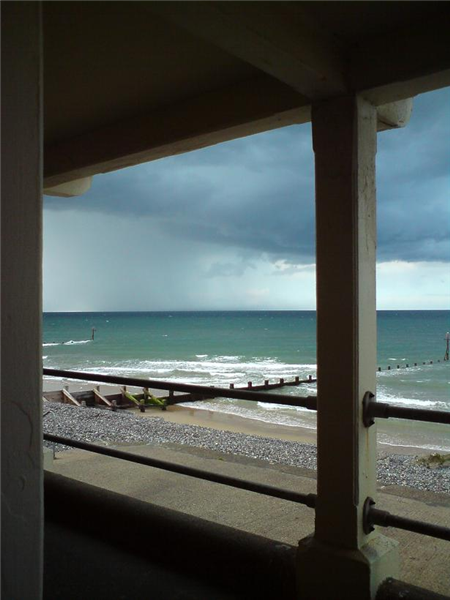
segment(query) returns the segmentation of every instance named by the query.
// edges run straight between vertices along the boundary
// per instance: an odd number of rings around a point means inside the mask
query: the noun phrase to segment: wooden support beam
[[[405,127],[408,123],[412,114],[413,102],[414,101],[410,98],[400,101],[378,106],[377,111],[377,132],[393,129]]]
[[[377,143],[377,119],[375,107],[362,98],[349,96],[324,102],[313,107],[313,144],[315,155],[316,204],[317,300],[317,358],[318,380],[317,390],[318,484],[314,537],[301,540],[299,554],[299,597],[309,599],[335,597],[337,588],[342,598],[373,598],[379,583],[389,576],[396,576],[398,561],[395,543],[375,532],[367,534],[363,526],[363,511],[366,499],[376,497],[376,427],[366,428],[362,418],[364,394],[376,391],[376,203],[375,162]],[[332,577],[323,577],[323,573],[333,573]]]
[[[320,490],[316,515],[316,537],[324,542],[338,544],[348,548],[357,548],[365,541],[361,513],[365,498],[376,494],[375,460],[376,456],[376,432],[363,427],[360,415],[364,393],[375,389],[376,351],[375,274],[376,215],[375,178],[376,134],[376,109],[363,99],[348,97],[319,105],[313,109],[313,143],[315,155],[316,204],[318,416],[318,453]]]
[[[112,407],[112,403],[100,393],[99,388],[99,386],[93,388],[93,392],[96,399],[110,407]]]
[[[92,182],[92,177],[87,177],[85,178],[76,180],[61,184],[53,187],[46,188],[45,187],[43,191],[44,195],[60,197],[72,197],[79,196],[85,193],[90,189]]]
[[[338,41],[316,23],[311,17],[306,15],[299,3],[269,2],[154,2],[144,4],[151,11],[195,35],[215,45],[285,83],[310,100],[339,95],[345,93],[344,71],[345,65],[342,49]]]
[[[45,147],[44,174],[44,189],[65,190],[65,183],[77,180],[86,180],[96,174],[115,170],[172,155],[183,153],[237,138],[289,125],[305,123],[310,120],[310,107],[304,98],[285,85],[270,77],[263,75],[257,78],[243,82],[222,90],[206,94],[175,106],[170,106],[140,117],[110,125],[71,139],[61,141]],[[380,106],[379,130],[396,126],[385,119],[388,112],[392,115],[392,110]],[[77,186],[78,193],[82,193],[82,188]]]
[[[111,171],[171,155],[183,153],[221,142],[290,124],[307,122],[310,117],[310,108],[302,97],[287,86],[265,75],[189,100],[178,105],[166,107],[143,116],[114,124],[68,140],[64,140],[45,147],[44,174],[44,187],[48,188],[99,173]]]
[[[43,515],[42,420],[42,274],[42,154],[42,69],[43,63],[42,2],[6,2],[1,4],[1,195],[1,263],[2,275],[1,298],[1,335],[3,351],[1,357],[1,596],[5,599],[42,599],[44,522]]]
[[[63,397],[70,403],[75,405],[76,406],[80,407],[81,405],[81,403],[76,399],[74,397],[66,388],[63,388],[62,393],[63,393]]]
[[[377,106],[383,104],[409,98],[418,94],[450,85],[450,49],[448,27],[450,10],[448,6],[448,18],[419,23],[414,27],[408,26],[400,30],[391,31],[390,35],[384,34],[370,38],[357,45],[350,55],[349,78],[351,87]]]

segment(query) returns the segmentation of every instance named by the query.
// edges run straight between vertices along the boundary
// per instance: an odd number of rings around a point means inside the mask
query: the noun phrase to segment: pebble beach
[[[159,417],[143,418],[128,412],[115,412],[94,408],[79,408],[68,405],[43,401],[43,432],[92,443],[109,445],[120,444],[143,444],[154,445],[175,444],[207,449],[226,454],[239,455],[272,463],[316,470],[316,445],[229,431],[224,431],[201,426],[169,422]],[[426,491],[450,494],[450,467],[430,468],[419,463],[417,456],[380,452],[378,459],[378,482],[382,485],[399,485]],[[57,445],[44,443],[57,452],[71,450],[68,446]]]

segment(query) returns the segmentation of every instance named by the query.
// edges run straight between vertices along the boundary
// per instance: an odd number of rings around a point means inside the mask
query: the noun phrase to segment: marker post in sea
[[[446,350],[444,358],[444,361],[449,361],[450,340],[450,332],[447,332],[446,335],[445,340],[446,338]]]
[[[91,340],[94,340],[95,336],[96,328],[94,327],[92,327]]]

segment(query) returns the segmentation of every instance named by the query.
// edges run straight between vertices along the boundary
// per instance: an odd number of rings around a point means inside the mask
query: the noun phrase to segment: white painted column
[[[1,394],[2,462],[2,572],[1,597],[5,600],[38,600],[42,594],[42,560],[43,520],[41,398],[41,242],[42,235],[41,150],[41,7],[39,2],[2,2],[2,206],[1,210],[2,312]]]
[[[373,106],[359,97],[343,97],[313,107],[312,116],[316,179],[317,331],[318,393],[318,494],[315,537],[301,542],[299,557],[299,584],[306,598],[357,598],[361,600],[373,597],[378,584],[388,573],[395,576],[397,561],[393,543],[376,533],[366,536],[363,531],[362,509],[367,496],[376,496],[376,426],[366,429],[362,422],[362,402],[365,391],[376,391],[376,302],[375,273],[376,247],[376,203],[375,170],[377,114]]]

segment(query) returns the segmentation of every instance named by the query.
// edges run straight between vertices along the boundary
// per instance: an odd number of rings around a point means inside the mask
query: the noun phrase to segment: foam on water
[[[267,404],[263,403],[245,403],[245,401],[231,401],[228,399],[217,399],[210,401],[204,401],[192,403],[183,403],[183,406],[200,410],[210,411],[237,416],[274,425],[280,425],[290,427],[300,427],[312,430],[316,429],[315,415],[305,409],[298,407],[284,407],[281,410],[279,405],[270,405],[276,406],[277,410],[276,418],[273,417]],[[302,417],[299,413],[309,412],[309,418]]]
[[[422,400],[410,398],[403,398],[392,396],[388,398],[378,398],[379,403],[388,402],[394,405],[401,406],[405,406],[413,408],[433,409],[438,410],[445,411],[449,411],[449,405],[443,402]]]
[[[405,448],[419,448],[431,452],[435,452],[437,451],[445,453],[450,452],[450,443],[448,444],[444,443],[440,444],[439,443],[431,444],[416,442],[413,444],[408,444],[401,441],[384,436],[379,435],[378,439],[382,444],[393,447],[397,447],[400,445]]]
[[[303,379],[316,376],[315,313],[298,311],[260,312],[175,313],[107,313],[55,314],[44,315],[44,342],[46,367],[187,383],[228,387],[230,383],[243,387],[251,380],[255,386],[267,379],[276,383],[281,377],[290,380],[297,376]],[[377,400],[403,406],[450,410],[449,385],[449,363],[437,363],[443,356],[443,332],[449,331],[449,311],[382,311],[378,316],[378,364],[382,370],[377,373]],[[193,406],[286,426],[315,428],[315,414],[305,409],[271,404],[215,399],[208,404],[196,402]],[[395,445],[399,437],[408,444],[410,426],[402,428],[398,420],[394,420],[386,441]],[[308,383],[273,392],[297,396],[316,395],[316,384]],[[424,437],[422,425],[412,429],[418,444],[431,445]],[[94,325],[96,329],[95,341],[87,339]],[[378,427],[384,435],[383,425]]]
[[[220,385],[232,383],[239,385],[246,385],[250,380],[259,385],[266,379],[278,380],[282,376],[287,379],[300,375],[306,376],[315,372],[315,365],[282,363],[271,357],[267,357],[250,361],[238,356],[217,356],[206,359],[206,357],[198,360],[162,360],[122,361],[108,364],[104,362],[100,367],[91,363],[85,367],[90,371],[98,373],[137,376],[152,378],[167,379],[171,381],[182,381],[186,383],[197,383],[201,382],[210,385]]]

